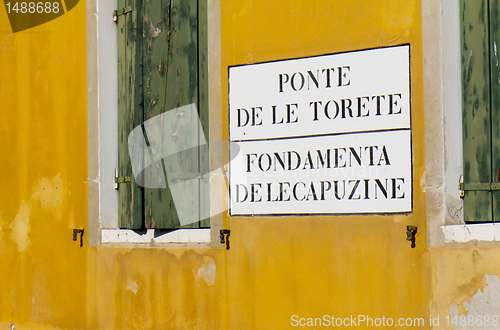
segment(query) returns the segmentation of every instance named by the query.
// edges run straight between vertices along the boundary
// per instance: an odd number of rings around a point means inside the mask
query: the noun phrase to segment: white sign
[[[376,214],[405,213],[412,211],[412,172],[409,45],[392,47],[233,67],[229,68],[229,112],[230,144],[239,147],[245,163],[230,163],[230,215]]]

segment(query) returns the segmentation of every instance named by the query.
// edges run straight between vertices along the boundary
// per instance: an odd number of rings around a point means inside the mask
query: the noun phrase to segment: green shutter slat
[[[148,119],[170,110],[193,103],[198,104],[198,91],[197,0],[151,0],[144,2],[144,34],[145,38],[143,43],[144,63],[143,77],[145,89],[145,117]],[[175,204],[169,189],[145,189],[145,223],[147,228],[171,229],[180,228],[177,212],[177,207],[192,213],[191,218],[197,218],[199,214],[199,199],[188,196],[180,196],[180,201]],[[165,172],[176,173],[188,172],[193,173],[199,172],[199,155],[189,150],[184,152],[180,152],[163,162]],[[155,141],[150,141],[159,146],[164,140],[174,138],[171,136],[154,136]],[[183,124],[180,120],[169,124],[173,128]],[[182,227],[185,228],[198,228],[198,222]],[[183,184],[189,185],[193,184],[193,180],[184,180]],[[196,131],[188,133],[196,135],[200,133]],[[187,194],[194,189],[186,189]],[[182,139],[183,135],[176,138]]]
[[[489,45],[490,55],[490,73],[491,77],[490,81],[491,97],[491,132],[492,161],[491,174],[492,182],[497,181],[497,173],[500,168],[500,69],[499,65],[500,37],[500,0],[489,0],[489,13],[490,41]],[[500,191],[492,191],[492,203],[493,221],[497,222],[500,221]]]
[[[144,31],[144,42],[143,46],[144,58],[144,82],[145,120],[152,118],[163,112],[168,111],[166,101],[168,91],[166,78],[169,69],[168,62],[170,49],[169,46],[169,28],[171,3],[167,0],[158,0],[154,1],[143,1],[145,30]],[[145,188],[145,224],[146,228],[178,228],[178,222],[174,202],[169,189],[151,189]],[[149,142],[157,144],[163,142],[164,136],[150,137]]]
[[[118,92],[118,170],[118,177],[132,177],[131,182],[118,184],[119,208],[119,228],[139,229],[143,227],[143,191],[134,181],[128,149],[128,135],[136,126],[141,124],[143,120],[142,97],[141,51],[142,37],[141,39],[142,23],[140,12],[140,1],[128,0],[118,0],[118,8],[123,8],[129,6],[133,6],[133,11],[126,15],[121,16],[117,23],[118,27],[118,77],[119,81]]]
[[[205,140],[209,142],[209,132],[208,79],[208,41],[207,30],[208,32],[207,4],[207,0],[198,0],[198,61],[199,65],[198,72],[199,81],[198,88],[198,108],[200,120],[205,136]],[[200,180],[200,210],[201,214],[209,214],[210,206],[210,186],[208,180]],[[210,165],[208,148],[200,148],[200,163],[199,171],[205,173],[210,173]],[[207,218],[200,221],[200,227],[205,228],[210,227],[210,219]]]
[[[489,53],[487,48],[489,44],[488,31],[488,2],[484,0],[461,0],[461,34],[462,50],[461,48],[463,98],[462,107],[464,166],[464,183],[490,183],[492,178],[491,155],[490,92],[490,84]],[[464,221],[469,222],[477,222],[492,221],[492,193],[487,191],[465,191],[464,202]]]

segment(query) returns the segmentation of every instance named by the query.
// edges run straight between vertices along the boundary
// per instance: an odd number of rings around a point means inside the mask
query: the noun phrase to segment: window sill
[[[137,233],[132,230],[122,229],[102,229],[101,234],[101,242],[104,244],[111,244],[115,243],[124,244],[130,243],[135,244],[168,243],[180,244],[187,243],[210,243],[210,229],[180,229],[164,234],[160,236],[154,237],[154,229],[148,229],[146,233],[142,235]]]
[[[491,242],[500,241],[500,223],[488,223],[486,224],[456,225],[451,225],[441,226],[441,229],[444,235],[445,239],[445,243],[462,243],[474,241]]]

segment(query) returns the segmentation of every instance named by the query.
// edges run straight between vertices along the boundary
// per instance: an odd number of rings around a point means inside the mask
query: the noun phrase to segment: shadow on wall
[[[79,0],[57,0],[49,2],[32,2],[28,1],[24,2],[14,2],[10,0],[4,0],[4,4],[7,12],[13,33],[19,32],[48,22],[61,16],[68,12],[78,4]]]

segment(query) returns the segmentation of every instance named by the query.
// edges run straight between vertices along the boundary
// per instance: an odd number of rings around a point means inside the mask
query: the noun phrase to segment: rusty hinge
[[[118,16],[124,15],[130,12],[132,12],[132,6],[127,6],[129,7],[125,7],[120,10],[116,10],[114,11],[113,20],[115,22],[117,22],[118,18]]]
[[[411,242],[411,248],[415,248],[416,244],[415,243],[415,235],[417,234],[418,228],[417,226],[411,226],[409,225],[407,226],[407,230],[406,234],[407,236],[406,240]]]
[[[116,191],[118,188],[118,184],[123,183],[131,182],[131,176],[119,177],[118,176],[118,169],[115,169],[115,187]]]
[[[464,183],[463,180],[463,175],[461,175],[459,179],[459,195],[461,199],[464,199],[465,193],[463,189],[461,188]]]
[[[220,243],[222,244],[226,243],[226,250],[228,250],[230,249],[229,242],[230,230],[226,229],[221,229],[220,232]]]
[[[80,234],[80,247],[83,247],[83,241],[84,229],[73,229],[73,241],[77,241],[77,235]]]

